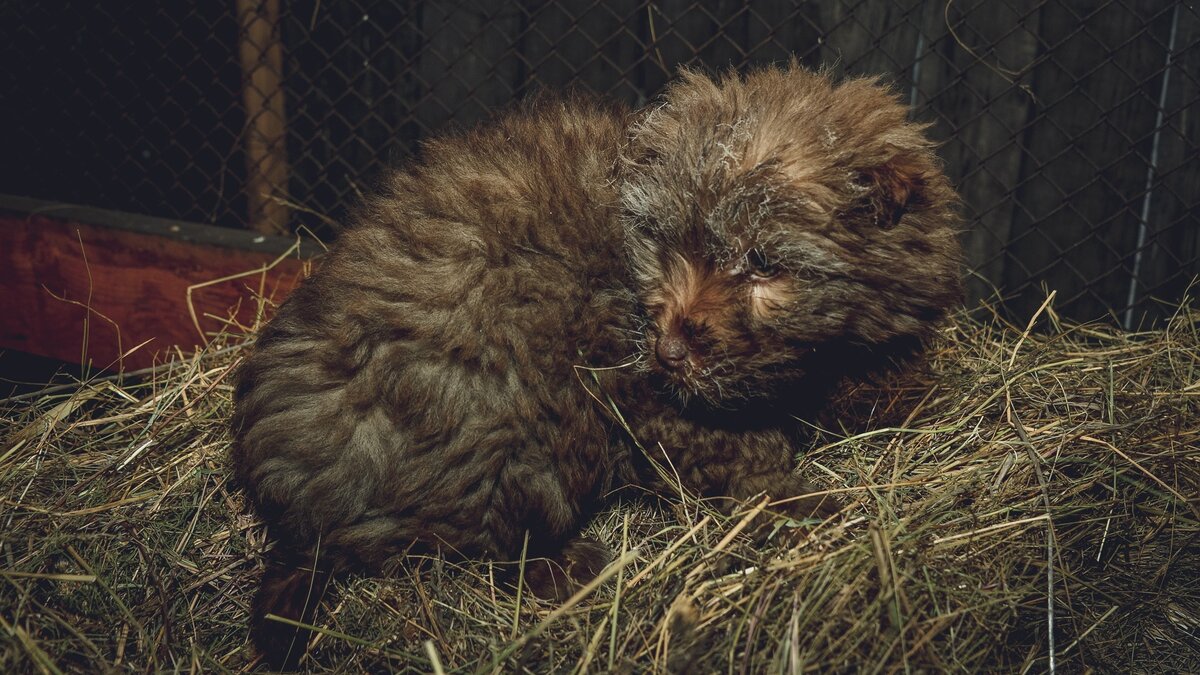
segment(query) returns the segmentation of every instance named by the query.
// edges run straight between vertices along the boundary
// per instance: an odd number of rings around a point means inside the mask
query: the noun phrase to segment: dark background
[[[535,2],[409,0],[369,1],[284,2],[277,32],[283,45],[288,181],[277,190],[295,204],[288,224],[335,236],[335,222],[387,164],[405,160],[421,138],[448,126],[471,124],[540,88],[578,86],[640,105],[655,96],[680,63],[716,68],[784,60],[790,56],[844,74],[882,74],[912,106],[914,118],[931,122],[949,172],[965,197],[972,300],[987,299],[1001,288],[1009,314],[1023,321],[1054,288],[1060,313],[1082,320],[1109,317],[1131,328],[1166,317],[1200,269],[1200,168],[1196,160],[1200,137],[1200,9],[1179,0],[934,0],[793,2],[640,0]],[[239,25],[233,2],[110,3],[27,0],[0,3],[0,192],[232,227],[246,227],[243,71],[238,59]]]

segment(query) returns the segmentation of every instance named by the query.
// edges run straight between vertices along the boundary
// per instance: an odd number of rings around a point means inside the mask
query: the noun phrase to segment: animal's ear
[[[639,164],[652,163],[658,160],[661,154],[661,148],[678,128],[678,123],[665,105],[651,105],[635,112],[627,113],[626,122],[628,133],[626,140],[620,148],[620,155],[623,164]]]
[[[927,183],[924,170],[903,158],[897,157],[881,164],[857,169],[849,179],[853,199],[846,213],[853,221],[886,229],[896,226],[907,212],[928,207]]]

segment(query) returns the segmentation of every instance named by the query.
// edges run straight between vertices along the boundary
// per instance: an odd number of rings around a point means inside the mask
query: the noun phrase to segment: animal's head
[[[960,248],[956,236],[956,196],[921,125],[907,120],[907,110],[891,91],[872,80],[855,79],[836,84],[827,77],[794,65],[715,79],[687,70],[633,126],[622,159],[622,212],[631,269],[645,313],[646,365],[686,399],[696,395],[711,405],[729,407],[773,396],[803,380],[826,354],[844,353],[847,345],[865,349],[921,339],[960,297]]]

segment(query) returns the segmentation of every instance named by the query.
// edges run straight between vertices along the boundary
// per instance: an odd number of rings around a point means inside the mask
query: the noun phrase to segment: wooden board
[[[1031,87],[1038,104],[1038,119],[1026,129],[1023,139],[1025,175],[1014,197],[1021,208],[1015,212],[1006,254],[1010,261],[998,283],[1009,289],[1031,280],[1058,291],[1055,309],[1072,318],[1091,320],[1122,310],[1127,300],[1142,208],[1172,16],[1172,0],[1143,0],[1135,13],[1118,4],[1083,3],[1096,6],[1079,8],[1060,3],[1044,4],[1039,13],[1038,40],[1053,47],[1052,57],[1040,60],[1032,71]],[[1028,293],[1017,311],[1031,313],[1039,301]],[[1110,56],[1103,53],[1107,45],[1121,45]]]
[[[177,346],[188,353],[222,332],[240,334],[285,297],[305,275],[312,251],[299,251],[290,240],[194,224],[0,196],[0,349],[12,349],[97,368],[131,370],[149,367]]]

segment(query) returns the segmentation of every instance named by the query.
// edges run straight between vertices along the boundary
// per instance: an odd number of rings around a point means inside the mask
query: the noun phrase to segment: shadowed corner
[[[312,636],[311,625],[334,573],[327,564],[314,567],[312,564],[296,566],[294,558],[270,559],[264,571],[260,586],[252,605],[250,628],[251,639],[263,663],[273,670],[295,670],[306,653]]]

